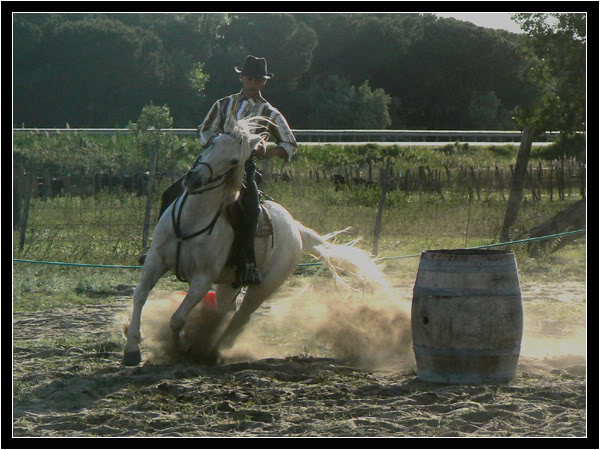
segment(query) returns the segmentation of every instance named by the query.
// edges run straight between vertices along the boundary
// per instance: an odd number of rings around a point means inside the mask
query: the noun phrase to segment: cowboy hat
[[[249,54],[244,62],[241,68],[237,66],[235,67],[235,71],[240,74],[258,78],[270,79],[270,78],[274,77],[274,73],[267,73],[267,63],[265,58],[258,58]]]

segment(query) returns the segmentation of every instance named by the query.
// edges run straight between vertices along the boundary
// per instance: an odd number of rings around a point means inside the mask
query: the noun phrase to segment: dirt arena
[[[581,437],[587,434],[587,405],[585,343],[585,316],[577,315],[564,322],[527,314],[517,377],[507,385],[437,385],[423,382],[417,377],[410,335],[410,301],[413,286],[408,283],[394,286],[394,300],[362,295],[345,302],[331,286],[287,288],[260,308],[234,348],[225,354],[223,364],[211,367],[174,355],[165,333],[169,316],[182,298],[178,292],[155,292],[144,309],[143,363],[138,367],[127,368],[120,365],[124,343],[120,330],[131,309],[130,297],[123,296],[123,302],[91,305],[82,309],[13,314],[13,433],[14,437],[112,436],[291,436],[403,437],[416,436],[530,436]],[[542,306],[562,302],[585,303],[585,283],[522,285],[524,305],[538,303]],[[198,307],[189,323],[199,324],[211,313]],[[201,342],[202,334],[196,334],[193,343]]]

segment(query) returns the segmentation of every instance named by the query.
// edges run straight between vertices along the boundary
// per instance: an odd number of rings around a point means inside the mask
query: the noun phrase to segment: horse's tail
[[[379,288],[388,289],[389,285],[382,271],[375,263],[374,259],[366,252],[355,246],[358,239],[342,246],[330,241],[350,228],[334,232],[321,237],[317,232],[299,223],[302,240],[303,250],[316,258],[329,268],[337,281],[347,286],[350,284],[344,280],[344,275],[351,275],[352,279],[371,289]]]

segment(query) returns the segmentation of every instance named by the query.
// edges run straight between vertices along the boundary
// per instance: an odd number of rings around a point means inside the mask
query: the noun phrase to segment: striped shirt
[[[272,123],[267,123],[266,128],[271,138],[288,153],[288,162],[297,150],[297,142],[284,116],[259,94],[258,99],[248,99],[241,90],[240,92],[218,100],[211,108],[203,122],[199,127],[200,141],[201,145],[205,146],[215,137],[224,132],[224,125],[230,116],[234,115],[237,120],[253,116],[260,116],[268,118]]]

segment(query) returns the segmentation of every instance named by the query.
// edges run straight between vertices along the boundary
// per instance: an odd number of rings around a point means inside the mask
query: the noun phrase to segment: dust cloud
[[[521,346],[519,364],[522,371],[542,374],[558,370],[566,369],[573,374],[586,375],[587,357],[587,336],[586,327],[582,325],[571,324],[565,321],[553,320],[538,314],[525,314],[524,321],[524,331]]]
[[[267,306],[268,312],[250,324],[231,354],[243,350],[254,353],[256,357],[282,357],[299,354],[340,359],[361,367],[374,368],[396,367],[410,365],[412,354],[412,341],[410,323],[410,304],[390,297],[386,292],[354,292],[350,295],[331,282],[320,282],[314,286],[306,285],[276,296]],[[264,341],[270,337],[273,346],[260,345],[257,341]]]
[[[222,352],[222,361],[226,363],[271,358],[281,358],[301,354],[309,356],[338,358],[361,367],[376,368],[389,368],[414,364],[410,324],[410,300],[400,301],[384,291],[352,292],[341,288],[331,279],[317,284],[305,283],[301,286],[285,289],[266,301],[255,313],[233,347]],[[208,352],[215,337],[223,330],[229,319],[202,302],[190,313],[183,330],[184,340],[191,345],[184,353],[176,344],[170,329],[169,320],[183,299],[180,292],[168,294],[161,293],[148,300],[144,308],[142,319],[143,351],[150,352],[149,359],[160,364],[182,360],[199,363],[214,363],[215,355]],[[118,320],[126,329],[128,318],[122,313]]]
[[[306,281],[301,285],[282,289],[259,308],[232,348],[222,351],[221,361],[227,363],[301,355],[336,358],[357,366],[372,369],[410,370],[415,367],[410,320],[411,290],[350,291],[343,289],[332,280],[320,280],[314,283]],[[183,299],[182,293],[161,294],[148,301],[144,310],[142,329],[145,351],[150,351],[150,359],[159,362],[187,361],[205,364],[215,362],[215,355],[207,352],[213,339],[223,328],[228,320],[202,302],[191,312],[184,328],[185,339],[191,344],[188,352],[183,352],[175,345],[168,321]],[[567,367],[577,367],[585,373],[586,361],[586,332],[584,326],[569,324],[525,313],[520,365],[520,370],[544,372]]]

